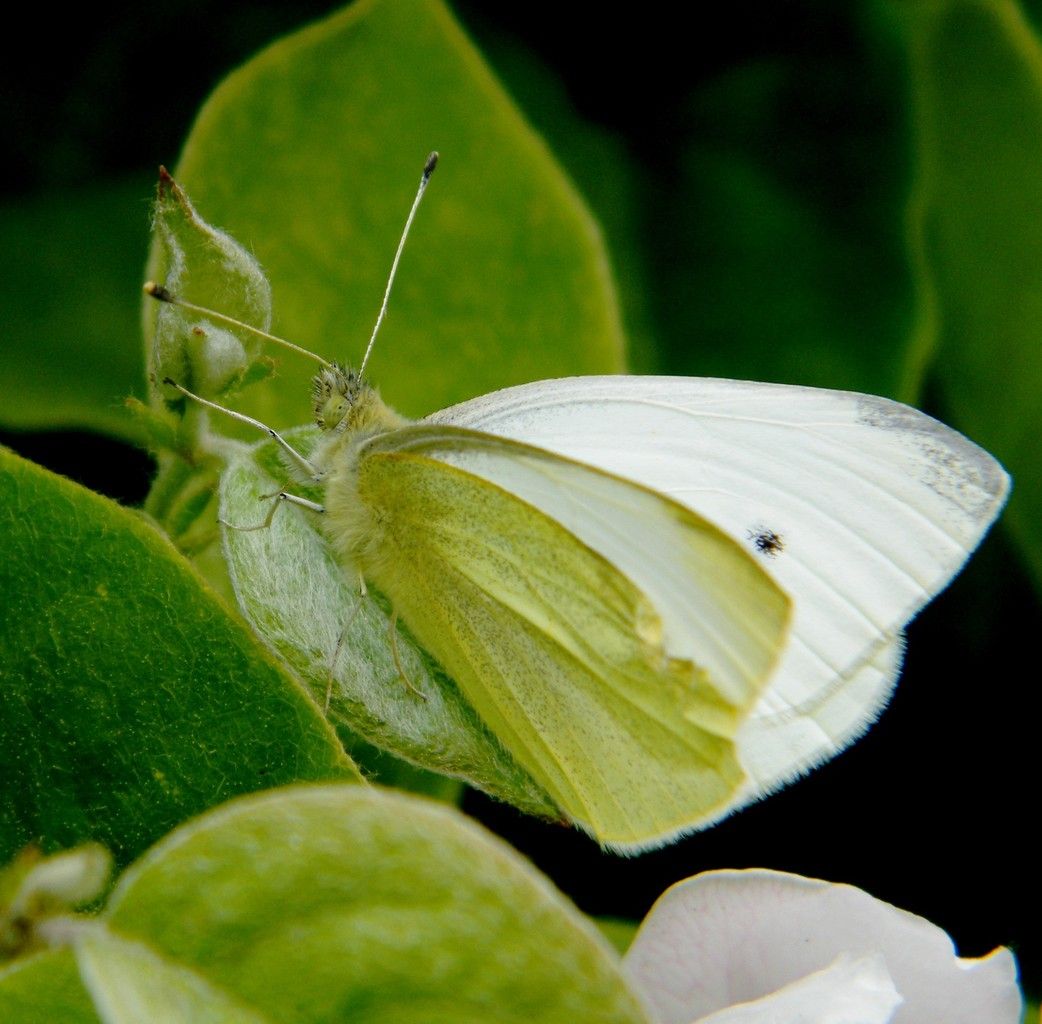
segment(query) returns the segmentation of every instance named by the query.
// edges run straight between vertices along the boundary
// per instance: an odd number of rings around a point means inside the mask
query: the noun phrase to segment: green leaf
[[[1042,46],[1015,4],[974,0],[935,0],[931,3],[901,6],[899,23],[908,47],[914,108],[913,128],[918,177],[909,240],[918,262],[922,317],[918,338],[918,365],[933,365],[951,421],[1006,463],[1016,483],[1006,519],[1027,556],[1038,583],[1042,585],[1042,468],[1037,440],[1042,433],[1042,176]]]
[[[232,582],[242,611],[257,632],[309,687],[317,702],[324,705],[332,671],[331,718],[377,746],[414,764],[463,779],[534,814],[554,815],[554,804],[497,742],[453,684],[399,626],[398,645],[408,684],[400,677],[391,650],[389,609],[373,598],[360,599],[358,581],[349,579],[313,520],[302,510],[282,507],[266,530],[226,530],[225,550]],[[286,473],[271,441],[250,450],[222,475],[220,518],[236,526],[254,525],[262,521]],[[317,427],[289,431],[288,438],[306,452],[316,439]],[[342,632],[345,638],[334,668],[333,655]]]
[[[92,1007],[92,1001],[81,980],[73,952],[68,948],[45,951],[14,962],[0,970],[0,1019],[7,1024],[40,1024],[45,1021],[57,1024],[99,1024],[99,1018]]]
[[[121,184],[48,196],[0,210],[0,307],[3,311],[4,340],[0,348],[0,424],[18,428],[85,427],[132,440],[141,440],[141,429],[123,410],[124,398],[145,391],[140,336],[140,311],[142,262],[148,235],[148,183],[135,180]]]
[[[183,819],[232,795],[295,780],[358,777],[314,703],[276,666],[146,519],[0,449],[0,586],[6,611],[0,619],[0,653],[5,691],[0,713],[0,857],[9,858],[30,841],[51,849],[93,839],[105,844],[123,863]]]
[[[619,970],[618,959],[591,924],[511,849],[455,812],[431,802],[369,787],[312,785],[236,801],[179,829],[126,873],[114,892],[104,920],[113,933],[140,943],[270,1018],[287,1024],[350,1021],[354,1024],[389,1024],[396,1021],[463,1022],[636,1022],[644,1019]]]
[[[599,232],[579,197],[442,5],[434,0],[363,1],[272,46],[225,80],[201,111],[176,172],[202,215],[251,247],[272,282],[275,331],[324,355],[358,363],[370,334],[400,232],[427,153],[436,147],[443,156],[405,252],[389,315],[369,369],[391,402],[407,414],[419,414],[500,386],[547,376],[621,370],[623,343],[614,292]],[[242,397],[245,410],[278,427],[307,419],[306,381],[314,366],[287,353],[278,379],[257,385]]]

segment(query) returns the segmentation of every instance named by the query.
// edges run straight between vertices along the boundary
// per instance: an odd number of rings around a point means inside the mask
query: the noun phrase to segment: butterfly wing
[[[363,445],[355,472],[331,479],[326,497],[334,543],[343,550],[359,532],[356,519],[338,521],[337,509],[363,509],[368,520],[356,559],[367,578],[386,594],[419,642],[438,659],[492,730],[570,818],[607,845],[626,850],[649,847],[722,812],[747,782],[735,755],[735,733],[761,692],[784,644],[790,611],[788,600],[744,548],[683,506],[631,482],[531,447],[470,431],[420,426],[380,435]]]
[[[886,702],[900,668],[903,626],[955,575],[1002,507],[1009,480],[996,460],[961,435],[916,410],[882,398],[820,389],[713,379],[617,376],[560,379],[506,389],[440,412],[427,421],[473,428],[540,446],[660,491],[698,512],[757,555],[795,604],[792,635],[771,682],[738,736],[740,760],[753,782],[736,804],[762,794],[837,752],[866,728]]]

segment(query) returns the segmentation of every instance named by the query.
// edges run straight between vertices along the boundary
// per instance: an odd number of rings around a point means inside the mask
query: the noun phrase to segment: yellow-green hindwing
[[[685,507],[628,481],[530,447],[471,431],[419,425],[387,433],[340,452],[331,468],[326,501],[331,539],[347,560],[388,597],[418,641],[438,659],[492,730],[568,816],[607,845],[636,848],[658,842],[719,812],[746,780],[733,746],[736,729],[756,701],[784,642],[789,613],[788,600],[741,547]],[[668,586],[687,587],[685,616],[664,624],[662,612],[637,582],[640,566],[625,574],[618,563],[661,540]],[[606,557],[603,524],[647,535],[619,538],[631,554]],[[550,515],[536,507],[550,491],[576,507]],[[601,525],[583,526],[587,500],[600,505]],[[520,497],[511,481],[493,482],[503,468],[535,502]],[[695,640],[677,635],[686,623]],[[692,656],[701,645],[708,657]],[[574,530],[562,525],[573,515]],[[469,460],[482,474],[464,468]]]

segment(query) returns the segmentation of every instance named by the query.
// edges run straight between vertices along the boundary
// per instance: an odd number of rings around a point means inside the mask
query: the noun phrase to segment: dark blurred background
[[[607,225],[639,369],[849,385],[829,364],[830,339],[838,332],[871,364],[875,336],[904,329],[913,318],[896,211],[909,171],[906,90],[898,52],[854,5],[760,0],[718,7],[693,33],[656,4],[630,19],[562,19],[560,5],[455,3],[454,9],[536,126],[543,131]],[[1035,632],[1042,618],[1038,599],[1014,545],[1000,527],[957,581],[910,628],[906,668],[891,707],[862,741],[808,778],[704,833],[640,859],[609,858],[578,834],[532,822],[473,793],[464,808],[507,837],[589,913],[639,918],[668,884],[710,867],[767,866],[850,883],[945,926],[966,956],[1008,943],[1018,952],[1026,986],[1037,997],[1042,987],[1035,825],[1037,817]],[[157,163],[173,163],[199,105],[226,72],[279,35],[335,8],[327,3],[168,2],[159,7],[109,3],[71,20],[42,5],[21,10],[22,25],[0,41],[0,229],[31,209],[114,186],[137,198],[116,231],[144,262],[149,198]],[[142,452],[97,434],[8,431],[0,442],[126,504],[141,503],[147,491],[152,463]],[[717,198],[731,188],[762,189],[717,158],[731,147],[759,155],[813,216],[787,223],[774,206],[746,203],[748,236],[721,219]],[[772,346],[767,327],[783,334],[791,322],[816,335],[806,349],[821,358],[795,365]],[[809,316],[792,291],[795,278],[831,274],[830,294],[842,297]],[[730,344],[736,323],[747,335],[758,317],[764,326],[764,347],[755,351]],[[732,245],[758,257],[744,276],[724,273]],[[826,225],[835,245],[812,266],[799,244],[822,242]],[[61,290],[76,304],[75,268]],[[877,390],[893,391],[881,370]]]

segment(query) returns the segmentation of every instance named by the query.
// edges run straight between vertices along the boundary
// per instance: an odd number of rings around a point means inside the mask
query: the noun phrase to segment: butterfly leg
[[[426,695],[416,688],[409,678],[405,671],[400,658],[397,642],[397,630],[398,614],[396,610],[391,615],[389,627],[389,636],[393,660],[400,677],[410,691],[426,701]]]
[[[269,528],[279,507],[284,503],[288,503],[301,507],[318,514],[324,514],[326,510],[324,506],[305,498],[283,491],[276,494],[266,517],[261,523],[251,526],[237,526],[223,519],[218,520],[222,525],[239,532],[251,532]]]
[[[330,662],[328,676],[328,682],[323,710],[324,714],[328,715],[335,675],[335,670],[346,635],[362,607],[362,602],[368,593],[363,576],[360,572],[358,577],[359,587],[359,596],[338,637]]]
[[[276,431],[262,422],[244,414],[228,408],[197,395],[167,376],[163,382],[197,403],[221,413],[237,421],[253,427],[269,435],[312,480],[319,481],[324,478],[325,472],[309,460]]]

